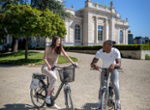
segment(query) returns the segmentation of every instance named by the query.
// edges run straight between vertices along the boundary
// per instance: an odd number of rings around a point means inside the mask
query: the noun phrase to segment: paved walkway
[[[125,72],[120,73],[120,88],[121,96],[122,110],[150,110],[150,61],[139,60],[123,59],[122,58],[122,63],[123,71]],[[40,72],[40,70],[41,66],[32,67],[26,66],[0,66],[0,110],[33,110],[32,108],[32,104],[30,100],[29,87],[31,79],[32,73],[35,72]],[[78,58],[80,67],[76,72],[76,81],[71,84],[73,101],[76,108],[80,109],[89,110],[97,105],[98,98],[99,80],[99,73],[95,71],[90,71],[90,63],[94,55],[83,54],[75,53],[69,53],[70,56],[73,56]],[[64,107],[64,98],[63,93],[62,91],[56,103],[62,107]],[[56,86],[58,87],[60,81],[58,81]],[[52,110],[49,108],[44,108],[47,110]]]

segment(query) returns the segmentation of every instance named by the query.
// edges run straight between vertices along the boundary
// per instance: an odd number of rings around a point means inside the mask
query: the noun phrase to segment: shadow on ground
[[[39,109],[35,108],[31,105],[25,104],[6,104],[6,106],[5,104],[3,108],[0,108],[0,110],[47,110],[45,108]]]
[[[83,107],[84,110],[92,110],[98,107],[98,103],[86,103]]]
[[[5,104],[3,108],[0,108],[0,110],[47,110],[47,107],[39,108],[35,108],[34,106],[27,104],[6,104],[6,106]],[[85,109],[79,109],[75,108],[75,110],[87,110]],[[62,108],[64,109],[58,109],[61,110],[66,110],[66,108]],[[55,110],[57,109],[51,108],[49,109]],[[49,108],[49,107],[48,106],[48,108]]]

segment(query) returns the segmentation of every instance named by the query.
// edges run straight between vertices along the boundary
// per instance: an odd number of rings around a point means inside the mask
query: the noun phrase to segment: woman
[[[47,96],[45,100],[47,104],[51,104],[50,96],[51,98],[52,94],[52,91],[53,93],[55,83],[57,79],[56,72],[52,69],[55,64],[57,63],[58,57],[61,53],[73,64],[77,64],[75,63],[74,63],[65,51],[61,43],[61,38],[56,36],[56,38],[55,36],[52,40],[52,44],[50,46],[46,46],[44,56],[44,60],[45,64],[42,67],[42,73],[44,73],[48,76],[50,85],[49,86],[47,92]]]

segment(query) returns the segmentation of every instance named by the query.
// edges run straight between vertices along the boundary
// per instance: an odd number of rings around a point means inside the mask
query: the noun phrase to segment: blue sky
[[[114,5],[116,9],[120,14],[123,19],[128,18],[130,28],[129,26],[129,28],[132,32],[134,35],[135,36],[149,36],[150,38],[150,11],[149,13],[150,9],[150,0],[113,0],[114,4]],[[84,8],[85,0],[64,0],[65,2],[65,7],[70,8],[72,4],[73,5],[75,10],[77,10],[83,8]],[[106,5],[108,6],[110,2],[110,0],[93,0],[91,1],[96,2],[100,4]]]

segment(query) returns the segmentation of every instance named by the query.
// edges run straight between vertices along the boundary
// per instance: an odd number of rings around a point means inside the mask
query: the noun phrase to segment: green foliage
[[[5,15],[0,13],[0,38],[2,38],[7,34],[5,29],[4,26],[3,21],[5,17]]]
[[[128,45],[114,45],[114,47],[118,48],[120,50],[150,50],[150,44],[130,44]]]
[[[68,17],[71,15],[65,11],[63,3],[59,2],[61,1],[53,0],[31,0],[31,6],[40,10],[44,10],[48,9],[55,13],[56,13],[63,18]]]
[[[150,44],[132,44],[128,45],[116,45],[112,46],[115,47],[119,49],[120,50],[150,50]],[[69,47],[69,46],[64,48],[67,50],[97,50],[101,48],[103,47],[101,46],[71,46]]]
[[[63,19],[62,19],[56,14],[52,14],[54,13],[47,9],[43,11],[42,12],[42,13],[40,17],[41,19],[39,23],[41,24],[41,28],[40,26],[39,29],[41,36],[49,37],[52,38],[53,36],[57,36],[64,37],[65,33],[66,35],[66,30],[65,25]]]
[[[10,4],[18,4],[19,0],[0,0],[0,1],[2,4],[1,3],[2,7],[2,10],[0,11],[4,11],[5,10],[7,5]]]
[[[68,46],[64,47],[65,49],[66,50],[97,50],[103,47],[101,46]]]
[[[148,55],[146,55],[145,58],[145,60],[150,60],[150,56]]]
[[[21,51],[20,52],[8,54],[4,54],[0,55],[0,64],[6,64],[21,65],[29,65],[27,64],[36,65],[42,64],[44,63],[42,57],[43,59],[43,53],[29,51],[29,58],[28,60],[24,60],[24,53],[25,52]],[[64,56],[60,56],[58,62],[58,64],[61,64],[68,63],[68,62]],[[78,59],[73,57],[70,58],[75,62],[79,60]]]
[[[57,36],[63,37],[66,33],[65,25],[63,20],[60,17],[49,10],[41,11],[31,7],[28,5],[14,5],[10,4],[12,5],[7,5],[7,10],[1,15],[5,16],[0,18],[0,19],[3,24],[7,30],[8,34],[18,37],[23,36],[27,37],[32,36],[50,37],[51,38],[54,36],[59,35]]]
[[[32,7],[28,5],[14,4],[10,4],[8,5],[7,6],[5,12],[0,15],[0,30],[6,30],[7,34],[11,35],[14,37],[18,38],[23,36],[26,37],[26,43],[25,59],[27,59],[28,43],[28,38],[32,36],[48,37],[51,38],[55,36],[65,37],[63,36],[66,34],[66,30],[64,22],[57,14],[55,14],[49,10],[47,9],[43,11],[37,10],[36,8],[32,8]],[[5,34],[4,32],[3,34]]]
[[[119,49],[120,50],[150,50],[150,44],[132,44],[128,45],[116,45],[112,46],[115,47]],[[102,48],[102,46],[66,46],[65,48],[64,46],[65,50],[69,51],[70,50],[100,50],[98,49]],[[46,48],[44,47],[37,47],[34,49],[39,50],[43,50]]]

